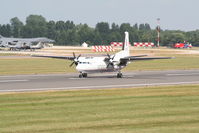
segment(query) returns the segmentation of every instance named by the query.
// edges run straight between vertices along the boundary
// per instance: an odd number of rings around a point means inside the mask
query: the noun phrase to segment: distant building
[[[85,41],[82,45],[82,47],[83,47],[87,48],[88,46],[88,45]]]

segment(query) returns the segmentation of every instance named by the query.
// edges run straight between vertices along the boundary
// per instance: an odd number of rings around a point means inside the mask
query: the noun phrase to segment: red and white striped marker
[[[150,42],[143,42],[145,43],[139,42],[135,42],[134,45],[136,47],[154,47],[155,46],[154,43]]]
[[[123,42],[111,42],[111,46],[114,47],[122,47],[123,46]],[[131,45],[130,43],[129,45]]]
[[[92,46],[92,50],[95,52],[108,52],[115,51],[115,49],[111,46]]]
[[[123,46],[123,42],[111,42],[111,46],[114,47],[122,47]]]

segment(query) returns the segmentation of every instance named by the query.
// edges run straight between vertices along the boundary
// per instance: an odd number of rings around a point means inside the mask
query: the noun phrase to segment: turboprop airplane
[[[81,74],[79,74],[79,78],[87,77],[88,75],[86,74],[90,73],[94,73],[113,72],[117,72],[117,78],[122,78],[123,76],[121,72],[122,69],[127,66],[130,62],[138,60],[145,60],[164,59],[170,59],[173,57],[144,57],[148,55],[146,55],[130,56],[129,39],[129,33],[127,32],[125,32],[125,41],[123,47],[121,51],[115,54],[111,55],[107,54],[107,56],[101,57],[81,57],[81,54],[78,56],[75,55],[75,53],[73,53],[73,57],[61,56],[46,56],[34,55],[32,56],[39,57],[45,57],[49,58],[66,59],[71,60],[73,61],[70,67],[74,65],[75,63],[77,71]]]

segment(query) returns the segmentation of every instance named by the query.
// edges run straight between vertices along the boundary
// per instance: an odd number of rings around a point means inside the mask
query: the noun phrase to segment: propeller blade
[[[107,69],[110,65],[114,66],[114,64],[112,63],[108,63],[107,65]]]
[[[114,66],[113,61],[113,60],[115,57],[115,55],[113,55],[112,59],[111,57],[107,52],[108,59],[107,59],[104,61],[108,61],[107,68],[111,65]]]
[[[76,67],[78,64],[78,62],[75,62]]]
[[[70,65],[71,68],[75,62],[73,61]]]
[[[108,58],[110,59],[111,58],[109,54],[107,53]]]
[[[77,67],[79,61],[78,60],[81,55],[81,53],[77,58],[74,52],[73,53],[74,60],[70,66],[71,67],[72,67],[74,63]]]
[[[112,58],[112,60],[115,58],[115,54]]]
[[[77,61],[79,58],[80,56],[81,58],[81,54],[77,57]]]
[[[107,65],[107,69],[109,67],[110,63],[108,63]]]
[[[73,54],[74,58],[76,58],[74,51]]]

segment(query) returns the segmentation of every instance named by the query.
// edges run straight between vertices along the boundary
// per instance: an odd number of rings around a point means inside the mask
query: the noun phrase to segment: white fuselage
[[[128,56],[128,52],[127,54],[125,51],[121,51],[117,53],[114,55],[116,56],[112,55],[111,57],[113,57],[114,56],[113,63],[115,65],[110,65],[107,67],[108,63],[104,61],[106,57],[80,57],[78,61],[79,61],[78,65],[76,67],[77,71],[81,72],[82,73],[97,73],[110,72],[114,72],[119,71],[125,67],[126,66],[119,66],[120,61],[120,57],[121,58]]]
[[[117,67],[117,65],[112,66],[112,65],[108,67],[107,68],[107,63],[104,61],[105,57],[80,57],[79,60],[79,62],[77,66],[76,67],[77,71],[84,73],[96,73],[111,72],[117,71],[123,68],[120,67]]]

